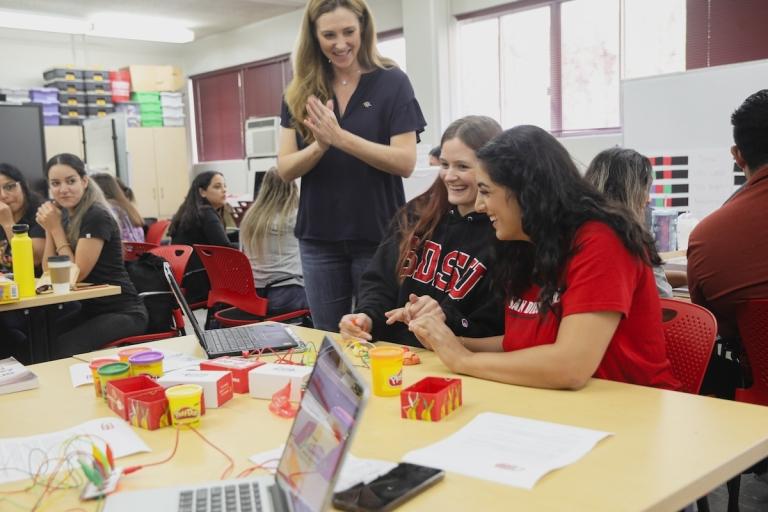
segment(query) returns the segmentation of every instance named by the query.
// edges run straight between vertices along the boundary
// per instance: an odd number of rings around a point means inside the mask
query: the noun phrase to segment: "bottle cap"
[[[53,255],[48,257],[48,262],[58,263],[62,263],[69,262],[71,258],[67,255]]]
[[[12,228],[12,232],[15,233],[25,233],[29,231],[29,225],[27,224],[14,224]]]

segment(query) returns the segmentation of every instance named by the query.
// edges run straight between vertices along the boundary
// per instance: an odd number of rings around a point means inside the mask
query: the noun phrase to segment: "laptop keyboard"
[[[232,352],[240,352],[244,350],[252,350],[260,345],[258,341],[254,339],[254,333],[246,329],[218,329],[214,330],[206,331],[205,335],[208,348],[211,352],[217,353]]]
[[[179,495],[178,512],[259,512],[263,511],[261,499],[259,483],[241,483],[220,486],[216,486],[182,491]]]

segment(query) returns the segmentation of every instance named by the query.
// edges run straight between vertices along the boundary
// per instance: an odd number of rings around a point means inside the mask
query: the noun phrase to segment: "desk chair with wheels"
[[[169,288],[167,291],[156,290],[139,292],[139,296],[147,303],[154,297],[169,295],[173,303],[170,311],[171,317],[168,322],[168,329],[156,332],[122,338],[107,344],[104,348],[110,348],[166,339],[185,335],[183,315]],[[191,254],[192,248],[188,246],[164,246],[151,249],[149,253],[162,258],[170,263],[175,280],[180,284],[186,262]],[[178,278],[175,266],[180,266],[181,270]],[[165,277],[157,276],[165,282]]]
[[[163,220],[158,220],[149,226],[144,240],[148,243],[152,243],[158,245],[160,245],[165,234],[167,230],[171,223],[171,221],[167,219]]]
[[[682,383],[681,391],[693,394],[699,393],[715,344],[717,332],[717,323],[715,317],[707,309],[691,303],[674,299],[661,298],[663,328],[667,350],[667,355],[670,361],[673,375]],[[709,504],[706,495],[697,500],[697,508],[699,512],[709,512]]]
[[[122,241],[123,251],[123,261],[136,261],[143,254],[151,249],[158,247],[158,245],[152,243],[142,242]]]
[[[267,316],[268,300],[258,295],[255,286],[250,262],[245,254],[240,251],[228,247],[196,244],[194,248],[208,275],[211,286],[207,300],[208,315],[205,327],[209,329],[213,318],[223,326],[230,327],[266,321],[284,322],[291,320],[309,318],[309,309],[301,309],[274,316]],[[223,310],[222,306],[232,306]]]

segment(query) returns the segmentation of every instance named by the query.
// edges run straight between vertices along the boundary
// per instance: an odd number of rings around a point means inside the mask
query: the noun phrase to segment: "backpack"
[[[146,333],[150,334],[174,330],[172,311],[177,305],[163,272],[163,263],[167,260],[163,258],[150,253],[144,253],[135,261],[125,263],[130,278],[144,303],[149,315],[149,319]]]

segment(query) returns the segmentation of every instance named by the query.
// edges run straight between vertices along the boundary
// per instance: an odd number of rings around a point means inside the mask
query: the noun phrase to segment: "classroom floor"
[[[740,507],[740,512],[766,512],[768,509],[768,483],[762,480],[756,479],[754,474],[750,474],[741,476],[741,486],[739,503]],[[722,485],[708,495],[708,499],[711,512],[727,512],[728,498],[728,492],[726,486]]]

